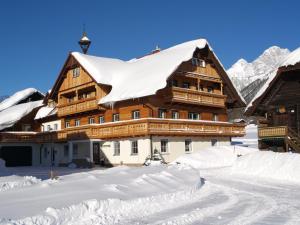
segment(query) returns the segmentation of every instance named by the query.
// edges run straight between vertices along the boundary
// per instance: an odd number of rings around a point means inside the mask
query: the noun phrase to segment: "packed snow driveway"
[[[158,166],[138,168],[119,167],[101,171],[93,171],[63,176],[55,181],[44,180],[31,185],[0,192],[0,224],[74,224],[78,225],[101,224],[129,224],[211,224],[215,225],[278,224],[300,224],[300,183],[297,183],[297,177],[293,176],[293,180],[277,179],[281,173],[268,179],[266,171],[263,177],[252,176],[250,171],[243,171],[241,163],[247,164],[251,172],[251,165],[256,161],[256,169],[261,166],[265,170],[269,169],[260,163],[257,159],[261,153],[257,152],[252,156],[243,156],[235,162],[229,148],[223,153],[221,149],[204,152],[199,155],[189,156],[179,160],[185,164],[165,166]],[[298,156],[290,155],[270,155],[262,153],[265,160],[269,158],[269,168],[273,170],[280,166],[288,173],[293,167],[293,163],[289,168],[283,167],[285,160],[291,161],[292,156],[294,165],[298,164]],[[212,161],[202,164],[205,169],[200,166],[196,168],[195,158],[200,164],[204,158],[210,160],[209,153],[213,154]],[[276,161],[281,160],[280,164],[272,164],[270,160]],[[213,161],[217,162],[218,168],[213,168]],[[240,169],[240,173],[235,173],[235,169]],[[220,167],[222,160],[225,167]],[[190,161],[193,167],[189,166]],[[224,160],[225,156],[229,160]]]

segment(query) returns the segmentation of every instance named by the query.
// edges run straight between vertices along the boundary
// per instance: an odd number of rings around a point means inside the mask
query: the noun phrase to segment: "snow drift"
[[[40,92],[37,89],[33,88],[28,88],[17,92],[11,96],[0,103],[0,111],[2,111],[10,107],[15,105],[19,102],[31,95],[37,92]]]
[[[240,157],[233,165],[231,169],[232,174],[246,175],[258,177],[275,179],[285,181],[300,182],[300,154],[292,153],[277,153],[269,151],[259,151],[252,154],[250,154]]]
[[[12,175],[14,176],[8,176],[0,177],[0,192],[5,191],[16,188],[21,188],[26,186],[30,186],[41,182],[41,180],[31,176],[27,176],[23,177],[22,176],[18,176]]]
[[[215,168],[221,167],[232,166],[236,160],[238,156],[239,155],[243,155],[258,151],[257,149],[253,148],[249,148],[237,146],[219,146],[217,147],[211,147],[203,149],[200,150],[194,153],[181,156],[174,161],[173,163],[178,163],[188,165],[198,169]]]

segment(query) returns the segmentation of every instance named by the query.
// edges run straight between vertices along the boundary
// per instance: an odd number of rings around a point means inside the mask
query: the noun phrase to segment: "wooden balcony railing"
[[[287,126],[278,126],[276,127],[259,127],[258,130],[258,137],[261,138],[279,137],[283,137],[284,138],[287,134],[288,129]]]
[[[91,97],[93,98],[79,100],[71,103],[60,105],[57,106],[58,110],[58,116],[61,116],[73,114],[81,112],[93,110],[98,109],[98,103],[96,99],[96,97]]]
[[[182,88],[176,87],[169,87],[171,88],[167,88],[166,93],[165,99],[168,101],[177,102],[183,102],[191,104],[204,105],[208,106],[221,107],[221,108],[225,107],[226,96],[224,95],[205,92],[201,91]]]
[[[86,125],[78,127],[72,127],[56,132],[45,132],[25,134],[23,133],[0,133],[0,142],[35,142],[39,143],[52,142],[61,142],[70,140],[99,139],[106,139],[126,137],[157,135],[176,136],[226,136],[231,137],[244,136],[245,134],[244,125],[238,124],[220,122],[204,121],[163,119],[149,118],[141,119],[100,124]]]

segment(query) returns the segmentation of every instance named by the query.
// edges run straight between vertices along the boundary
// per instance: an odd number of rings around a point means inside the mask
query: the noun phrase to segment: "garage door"
[[[7,167],[22,166],[31,166],[32,164],[32,147],[30,146],[3,146],[0,150],[0,158],[4,159],[6,161],[6,165]]]

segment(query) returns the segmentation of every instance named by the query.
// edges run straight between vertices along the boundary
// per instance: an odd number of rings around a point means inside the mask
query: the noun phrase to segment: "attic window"
[[[72,70],[73,74],[73,78],[79,77],[80,73],[80,69],[81,68],[77,67]]]
[[[192,65],[194,66],[201,67],[205,67],[206,65],[205,61],[201,59],[197,58],[192,58]]]

